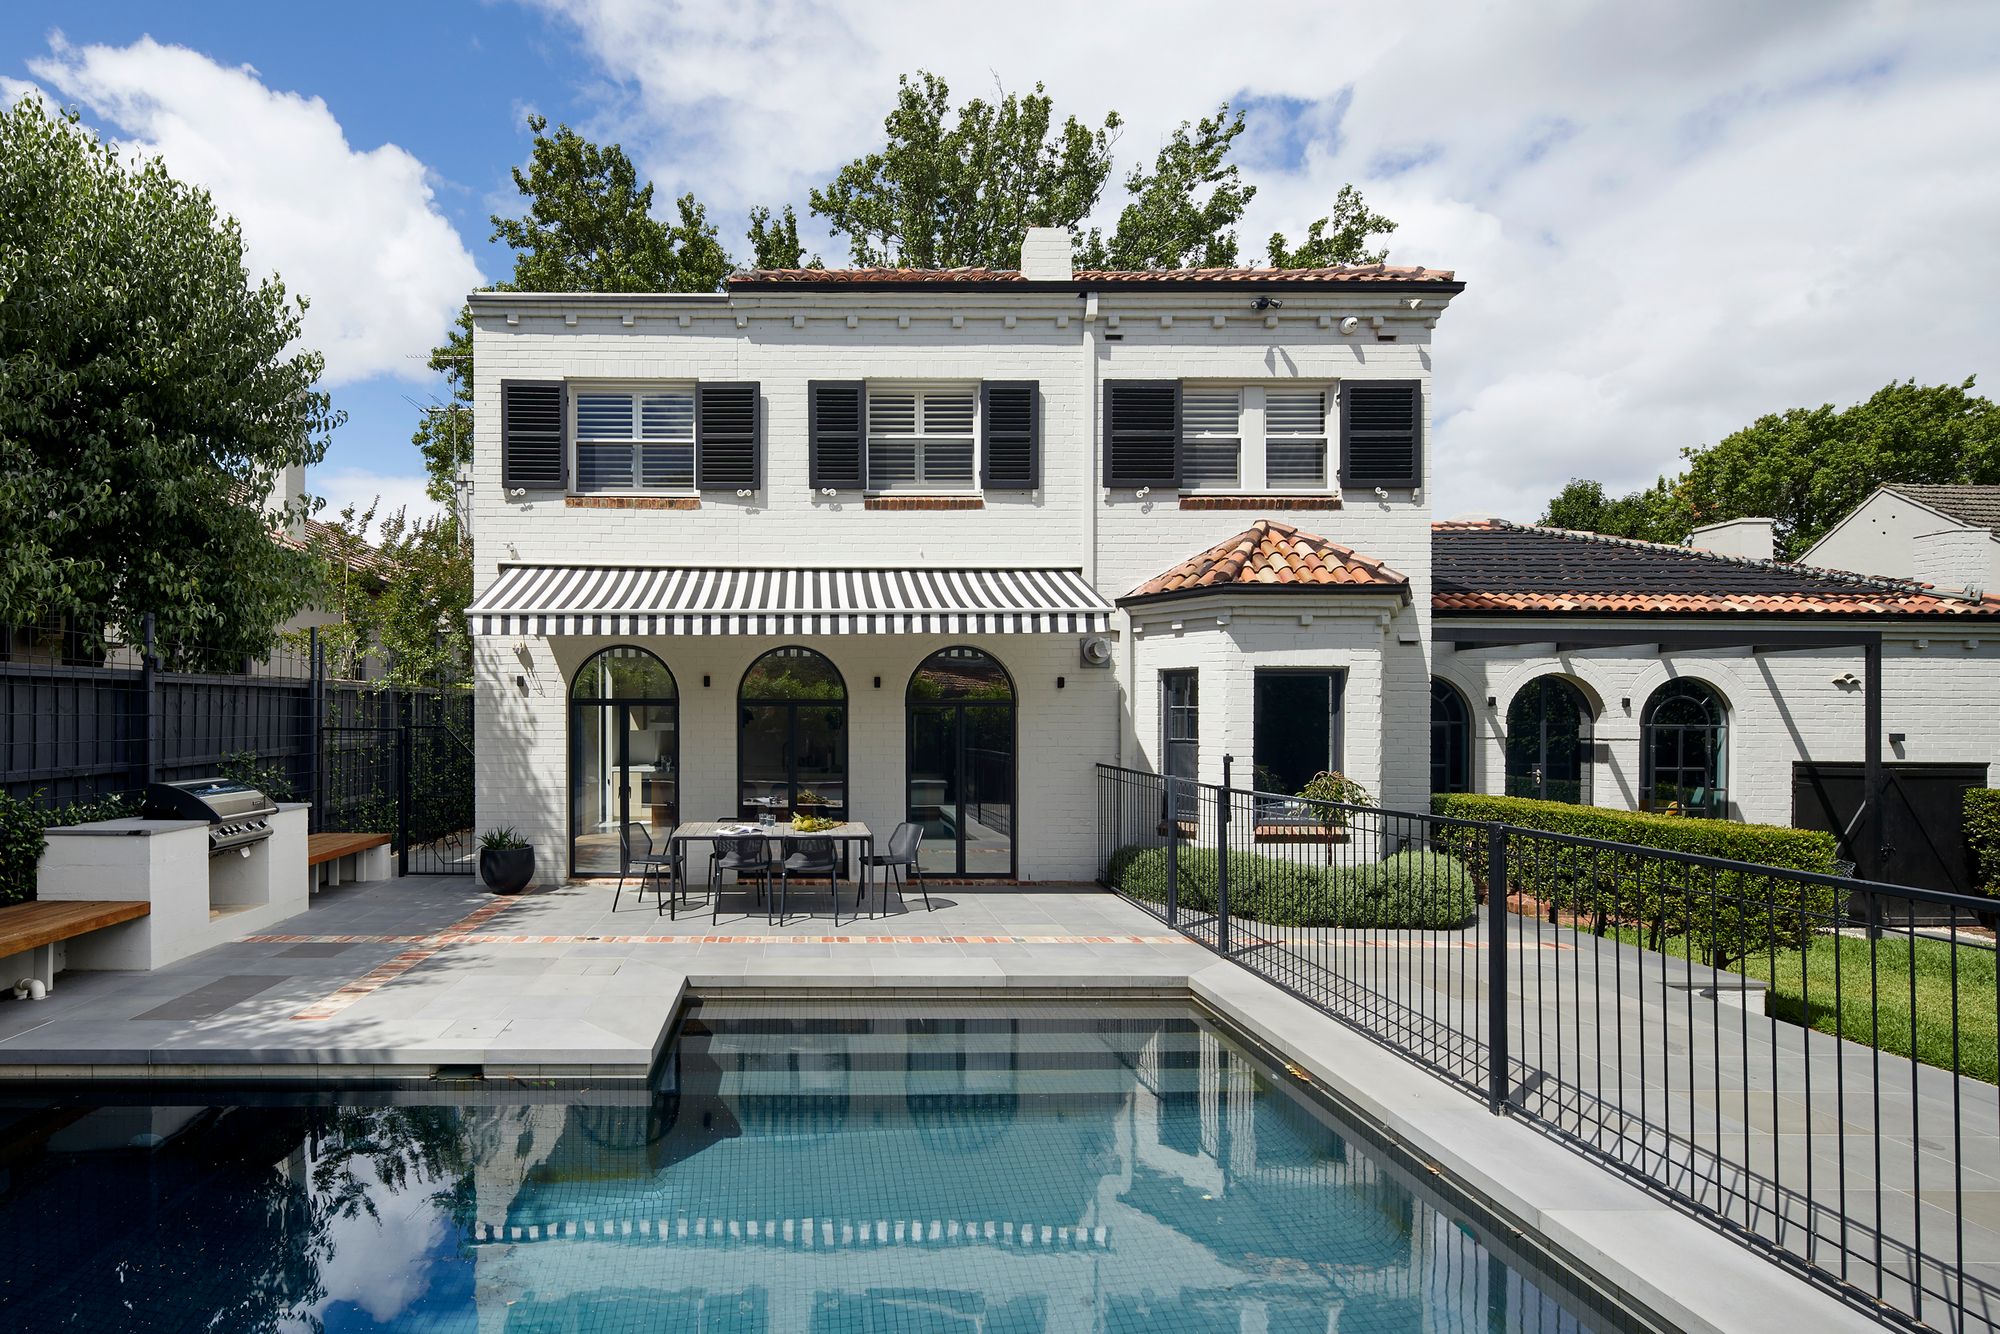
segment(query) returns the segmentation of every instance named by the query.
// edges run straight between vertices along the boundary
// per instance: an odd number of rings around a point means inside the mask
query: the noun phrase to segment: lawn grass
[[[1822,934],[1804,951],[1765,953],[1731,964],[1728,970],[1770,984],[1769,1013],[1774,1017],[1919,1061],[1993,1083],[2000,1082],[2000,1013],[1996,1013],[1996,970],[1993,950],[1963,944],[1956,950],[1945,940],[1885,936],[1873,944],[1860,937]],[[1667,941],[1664,953],[1687,958],[1684,936]],[[1956,977],[1957,1049],[1954,1063],[1954,952],[1958,956]],[[1620,930],[1613,933],[1631,944],[1641,944],[1638,931]],[[1912,972],[1913,968],[1915,1028],[1912,1042]]]

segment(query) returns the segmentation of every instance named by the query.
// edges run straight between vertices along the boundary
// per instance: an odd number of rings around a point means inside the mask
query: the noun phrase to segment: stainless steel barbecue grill
[[[142,813],[144,818],[202,820],[208,822],[210,856],[247,847],[271,837],[270,818],[279,808],[262,790],[219,777],[173,783],[153,783],[146,788]]]

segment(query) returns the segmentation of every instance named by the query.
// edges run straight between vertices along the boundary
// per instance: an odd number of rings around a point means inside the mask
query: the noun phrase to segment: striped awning
[[[967,633],[1088,633],[1108,630],[1111,606],[1073,569],[846,569],[790,570],[726,568],[516,565],[503,567],[495,581],[467,610],[472,632],[483,635],[797,635]]]

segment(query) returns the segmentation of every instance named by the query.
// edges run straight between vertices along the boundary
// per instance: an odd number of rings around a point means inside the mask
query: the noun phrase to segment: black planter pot
[[[531,845],[517,848],[482,849],[479,855],[479,869],[482,880],[494,893],[505,894],[517,893],[526,888],[534,875],[534,851]]]

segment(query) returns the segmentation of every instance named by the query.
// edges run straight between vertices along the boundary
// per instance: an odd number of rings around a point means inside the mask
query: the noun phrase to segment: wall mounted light
[[[709,688],[711,684],[711,677],[705,673],[702,678],[702,685],[704,689]]]
[[[882,678],[878,675],[873,678],[873,687],[879,690],[882,686]]]
[[[1056,688],[1060,690],[1066,688],[1066,677],[1059,675],[1056,679]]]
[[[1623,697],[1621,700],[1621,705],[1625,712],[1630,712],[1632,705],[1632,701],[1630,697]]]
[[[1497,707],[1497,697],[1490,695],[1486,697],[1486,704],[1489,709]]]
[[[1899,732],[1892,732],[1888,734],[1888,741],[1891,746],[1903,746],[1906,740],[1906,734]]]
[[[517,686],[524,695],[528,692],[528,677],[523,674],[516,677]]]

